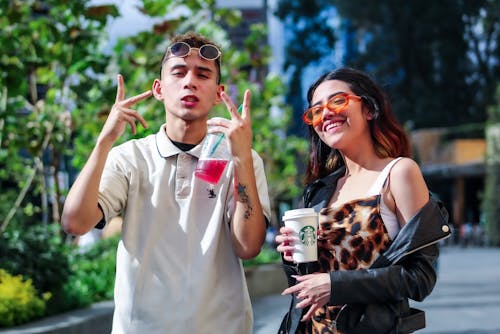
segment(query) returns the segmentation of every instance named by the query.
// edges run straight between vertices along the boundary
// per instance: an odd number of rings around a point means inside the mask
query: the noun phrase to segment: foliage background
[[[232,45],[225,29],[241,23],[241,15],[238,11],[215,8],[215,1],[144,0],[139,4],[141,11],[157,24],[150,29],[119,40],[110,51],[105,28],[107,21],[120,15],[115,5],[88,5],[89,1],[15,0],[0,2],[0,42],[3,46],[0,57],[0,186],[0,267],[12,274],[31,279],[38,294],[50,292],[46,314],[87,305],[95,300],[111,298],[114,268],[114,244],[85,255],[79,254],[73,243],[73,238],[64,234],[60,228],[60,219],[65,193],[87,158],[115,98],[117,73],[124,75],[128,97],[147,90],[158,75],[160,61],[172,35],[192,30],[205,34],[223,47],[223,81],[235,102],[242,101],[242,93],[247,88],[252,90],[252,106],[254,147],[264,160],[274,212],[272,224],[277,224],[277,204],[282,201],[291,201],[300,191],[300,180],[297,175],[296,160],[302,158],[307,148],[304,140],[294,136],[286,136],[284,130],[290,120],[291,110],[284,102],[285,86],[278,76],[267,73],[268,54],[266,26],[253,25],[242,47]],[[137,107],[148,121],[150,128],[139,130],[136,136],[140,138],[156,131],[165,120],[163,106],[152,98]],[[228,117],[228,113],[222,108],[215,108],[214,114]],[[128,132],[120,141],[134,137]],[[179,13],[176,17],[168,16],[169,13]]]
[[[241,101],[244,89],[249,88],[253,91],[252,105],[255,149],[264,157],[273,202],[293,198],[299,191],[295,160],[303,156],[306,149],[305,141],[293,136],[285,137],[283,130],[290,120],[290,109],[284,103],[285,85],[275,74],[267,74],[269,50],[266,45],[266,26],[254,25],[242,48],[236,49],[229,40],[226,32],[220,25],[233,26],[241,21],[240,12],[214,8],[214,1],[143,1],[142,12],[157,20],[182,6],[185,10],[175,19],[165,19],[148,30],[119,40],[110,53],[105,53],[105,24],[109,18],[120,14],[114,5],[87,7],[85,1],[47,1],[3,1],[0,8],[2,35],[0,40],[5,46],[0,62],[2,90],[1,94],[0,143],[1,168],[0,183],[5,190],[0,196],[1,229],[5,230],[11,222],[21,225],[44,223],[59,223],[61,208],[68,185],[86,160],[114,99],[116,90],[116,76],[119,72],[125,77],[126,89],[130,96],[151,88],[151,83],[158,75],[159,64],[171,36],[176,33],[195,30],[207,35],[224,47],[223,80],[235,101]],[[163,108],[153,98],[139,105],[138,109],[150,123],[150,129],[140,129],[136,136],[141,137],[156,131],[165,119]],[[228,116],[224,109],[219,108],[213,113]],[[133,136],[128,132],[121,140],[128,140]]]

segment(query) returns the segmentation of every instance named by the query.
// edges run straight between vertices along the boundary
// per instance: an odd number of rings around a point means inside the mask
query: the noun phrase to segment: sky
[[[109,44],[110,49],[116,42],[120,38],[133,35],[140,31],[150,30],[153,25],[162,19],[157,18],[155,19],[143,14],[137,9],[141,1],[135,0],[89,0],[89,6],[94,5],[115,4],[120,13],[119,17],[110,19],[107,25],[107,29],[110,37]],[[174,17],[175,13],[170,14]]]

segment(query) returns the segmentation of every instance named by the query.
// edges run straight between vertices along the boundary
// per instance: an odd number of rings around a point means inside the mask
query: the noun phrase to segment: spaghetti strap
[[[376,195],[380,194],[383,188],[387,178],[391,170],[395,163],[396,163],[403,158],[399,157],[394,159],[385,166],[368,192],[368,196]]]

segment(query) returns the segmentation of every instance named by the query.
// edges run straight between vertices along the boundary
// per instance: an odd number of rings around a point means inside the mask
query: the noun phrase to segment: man
[[[241,115],[220,84],[220,68],[221,52],[211,41],[195,33],[188,33],[174,38],[163,59],[160,78],[153,81],[152,90],[126,99],[123,80],[119,74],[116,100],[88,160],[68,194],[63,211],[63,227],[69,234],[82,235],[103,220],[107,221],[119,214],[123,216],[122,237],[118,247],[115,289],[115,310],[113,324],[113,333],[243,333],[251,333],[253,320],[251,305],[240,260],[257,256],[265,239],[266,220],[271,214],[262,160],[251,148],[252,138],[250,111],[250,90],[245,92]],[[213,186],[193,176],[194,171],[209,124],[214,131],[223,132],[229,141],[232,160],[218,184]],[[166,122],[156,134],[111,148],[125,130],[127,123],[136,133],[136,121],[146,128],[147,122],[132,108],[134,104],[152,95],[163,103],[166,113]],[[211,107],[223,101],[228,108],[231,119],[216,118],[207,120]]]

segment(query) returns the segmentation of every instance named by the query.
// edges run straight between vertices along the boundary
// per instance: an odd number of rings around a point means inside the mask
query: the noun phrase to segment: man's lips
[[[194,106],[200,100],[194,95],[188,95],[183,97],[182,96],[181,100],[185,106]]]

